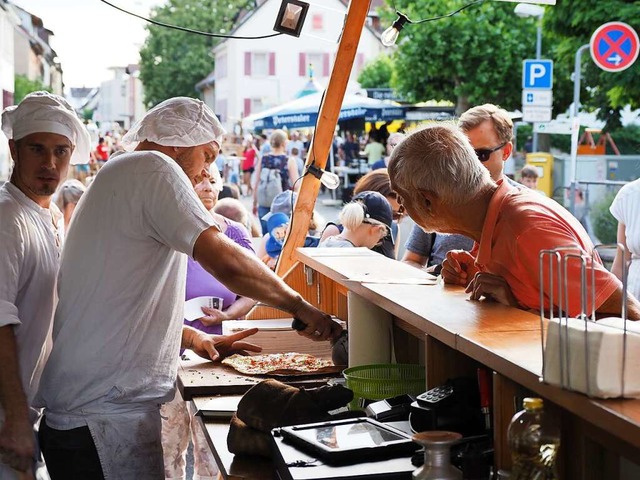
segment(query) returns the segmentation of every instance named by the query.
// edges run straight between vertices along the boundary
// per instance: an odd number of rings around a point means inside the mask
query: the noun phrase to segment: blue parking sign
[[[553,60],[533,60],[529,59],[523,61],[523,89],[551,89],[553,80]]]

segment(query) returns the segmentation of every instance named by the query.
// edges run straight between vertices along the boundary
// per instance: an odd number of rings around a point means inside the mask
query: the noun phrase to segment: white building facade
[[[308,80],[311,67],[316,81],[325,88],[329,81],[347,8],[340,0],[326,0],[321,7],[313,6],[309,10],[301,36],[297,38],[285,34],[271,38],[250,40],[230,39],[218,45],[214,50],[216,62],[213,77],[207,83],[208,88],[201,90],[205,99],[220,117],[223,124],[228,131],[235,131],[244,117],[291,100],[303,87]],[[233,36],[246,36],[251,37],[276,33],[272,30],[281,4],[281,0],[268,0],[246,17],[233,32]],[[368,27],[363,30],[350,78],[350,92],[359,89],[356,79],[364,65],[379,55],[384,48],[373,30]],[[212,96],[215,102],[211,106]]]
[[[0,101],[0,111],[13,104],[14,92],[14,77],[15,73],[14,64],[14,31],[19,21],[12,8],[7,2],[0,0],[0,90],[2,94]],[[0,133],[0,182],[8,179],[11,163],[7,140],[4,134]]]
[[[137,65],[130,65],[125,67],[110,67],[115,76],[110,80],[101,83],[96,111],[94,111],[93,120],[100,124],[101,133],[112,130],[113,123],[118,123],[124,130],[129,129],[132,124],[141,119],[146,111],[143,101],[143,87],[139,77],[139,69]]]

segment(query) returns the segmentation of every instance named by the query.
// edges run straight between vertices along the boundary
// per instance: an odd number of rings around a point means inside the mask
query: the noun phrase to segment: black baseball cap
[[[391,229],[393,217],[393,214],[391,206],[386,198],[380,193],[373,191],[363,191],[353,197],[352,201],[360,203],[363,205],[365,212],[365,219],[369,218],[385,225]]]

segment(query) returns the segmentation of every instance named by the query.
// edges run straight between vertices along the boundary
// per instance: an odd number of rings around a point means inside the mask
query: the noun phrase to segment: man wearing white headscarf
[[[210,336],[189,327],[182,331],[187,254],[198,262],[232,291],[290,312],[308,325],[303,334],[318,340],[334,339],[341,329],[331,318],[308,303],[248,252],[224,236],[198,198],[193,187],[206,176],[220,149],[221,137],[224,131],[212,111],[202,101],[180,97],[160,103],[123,137],[123,146],[130,151],[113,154],[78,204],[66,241],[59,277],[59,301],[54,320],[53,349],[42,377],[37,402],[46,408],[39,436],[52,479],[91,478],[156,479],[164,477],[159,405],[173,398],[180,345],[215,360],[243,344],[238,336],[217,337],[214,344]]]
[[[89,158],[89,135],[71,106],[61,97],[44,92],[35,92],[25,97],[18,106],[8,107],[2,114],[2,130],[9,140],[9,147],[14,164],[10,180],[0,188],[0,358],[0,479],[17,478],[17,471],[32,471],[36,452],[34,430],[39,414],[31,405],[50,346],[50,332],[56,299],[55,291],[57,270],[59,264],[62,215],[51,199],[60,181],[66,178],[69,164],[87,162]]]

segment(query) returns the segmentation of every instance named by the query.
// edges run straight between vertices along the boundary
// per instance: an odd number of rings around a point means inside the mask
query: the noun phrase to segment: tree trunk
[[[470,108],[470,105],[469,100],[467,96],[458,96],[456,108],[456,114],[459,118],[459,116]]]

